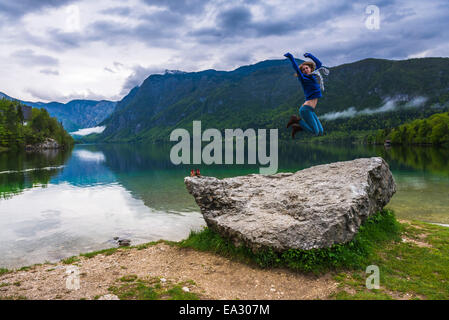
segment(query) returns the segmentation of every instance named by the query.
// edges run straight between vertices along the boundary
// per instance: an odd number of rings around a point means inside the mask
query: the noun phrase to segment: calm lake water
[[[146,145],[110,145],[78,145],[70,152],[48,152],[40,154],[0,154],[0,267],[12,268],[47,261],[54,261],[81,253],[116,246],[113,237],[117,236],[131,239],[133,244],[163,239],[178,241],[187,237],[190,231],[201,229],[205,223],[193,198],[186,190],[183,180],[193,166],[174,166],[169,159],[170,146]],[[279,145],[279,172],[295,171],[315,165],[364,157],[381,156],[389,163],[398,187],[397,192],[387,207],[394,209],[399,218],[413,219],[449,225],[449,150],[427,147],[393,147],[386,149],[382,146],[297,144],[291,143]],[[259,165],[199,166],[203,175],[227,177],[259,172]]]

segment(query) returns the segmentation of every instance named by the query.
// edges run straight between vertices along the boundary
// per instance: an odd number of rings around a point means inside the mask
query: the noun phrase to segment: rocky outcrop
[[[46,138],[45,141],[37,144],[31,145],[26,145],[26,150],[31,151],[42,150],[55,149],[59,149],[62,147],[61,146],[55,139],[51,138]]]
[[[307,249],[329,247],[337,243],[344,243],[352,240],[358,231],[360,226],[366,219],[380,210],[388,203],[397,189],[388,165],[381,157],[373,157],[316,166],[293,173],[280,173],[273,175],[265,175],[253,174],[239,177],[220,179],[205,176],[185,178],[185,183],[189,192],[193,195],[200,208],[208,227],[225,237],[230,239],[237,245],[244,244],[256,251],[262,248],[271,248],[276,251],[283,251],[289,249]]]

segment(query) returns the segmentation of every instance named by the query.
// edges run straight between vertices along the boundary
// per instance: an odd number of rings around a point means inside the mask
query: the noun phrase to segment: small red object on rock
[[[192,177],[195,176],[195,171],[192,169],[190,173],[191,178]]]
[[[196,169],[196,176],[200,176],[200,170],[198,169]]]

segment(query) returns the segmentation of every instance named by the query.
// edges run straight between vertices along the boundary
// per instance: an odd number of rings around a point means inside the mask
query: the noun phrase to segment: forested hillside
[[[377,133],[367,137],[367,142],[370,143],[383,144],[387,140],[394,144],[425,144],[440,145],[449,144],[449,112],[436,114],[424,119],[418,119],[391,129],[389,128],[377,131]]]
[[[42,108],[46,109],[50,116],[55,117],[61,122],[66,130],[70,132],[83,128],[95,127],[104,120],[114,111],[117,102],[103,100],[99,101],[91,100],[83,100],[79,99],[77,100],[73,100],[67,103],[54,102],[46,103],[41,102],[19,101],[24,104],[36,108]],[[18,100],[7,95],[0,92],[0,98],[5,98],[14,101]]]
[[[42,142],[47,138],[53,138],[62,146],[69,146],[74,144],[73,138],[66,132],[61,124],[56,118],[51,117],[45,109],[32,109],[31,119],[25,122],[20,102],[4,99],[0,99],[0,151],[23,149],[26,145],[31,144],[31,145]]]

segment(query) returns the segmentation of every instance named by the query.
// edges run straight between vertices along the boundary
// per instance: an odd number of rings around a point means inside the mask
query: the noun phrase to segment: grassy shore
[[[270,249],[261,250],[256,253],[243,246],[237,248],[229,241],[222,239],[219,235],[208,229],[198,232],[192,232],[188,238],[178,244],[183,247],[190,247],[199,250],[206,251],[210,251],[247,262],[256,264],[262,267],[285,267],[302,272],[312,272],[316,274],[342,269],[353,269],[365,266],[372,260],[376,248],[383,247],[386,243],[394,241],[400,241],[401,226],[395,218],[394,213],[390,210],[384,210],[369,219],[360,227],[359,232],[351,242],[344,244],[335,245],[330,248],[320,249],[303,250],[291,249],[281,253],[274,252]]]
[[[188,238],[177,245],[208,251],[264,267],[286,267],[301,272],[311,272],[320,274],[332,272],[335,279],[339,284],[339,291],[329,298],[342,299],[449,299],[449,228],[417,221],[405,221],[399,223],[391,210],[384,210],[377,215],[369,219],[361,228],[354,240],[346,244],[334,246],[328,249],[298,250],[289,250],[283,253],[276,253],[270,250],[254,253],[243,247],[237,248],[207,228],[200,233],[192,232]],[[371,265],[379,266],[380,284],[380,289],[367,289],[366,282],[367,277],[366,268]]]
[[[158,241],[131,247],[107,249],[83,254],[62,260],[59,265],[79,264],[84,261],[111,257],[115,262],[129,250],[144,253],[154,247],[162,244],[176,249],[182,259],[184,250],[191,250],[223,257],[229,261],[230,265],[243,263],[263,272],[285,269],[295,274],[322,278],[331,276],[338,285],[337,289],[325,298],[330,299],[449,299],[449,228],[416,221],[397,221],[392,210],[384,210],[364,223],[357,235],[351,242],[326,249],[300,250],[291,250],[281,253],[277,253],[270,250],[262,250],[256,253],[245,247],[237,247],[207,228],[199,232],[192,232],[188,238],[180,242]],[[108,291],[123,299],[197,299],[202,297],[182,291],[183,282],[161,283],[160,277],[143,278],[131,273],[125,277],[117,278],[115,283]],[[379,289],[367,289],[366,280],[370,274],[366,273],[366,268],[371,265],[379,267],[380,285]],[[0,286],[6,287],[15,283],[2,282],[2,275],[17,272],[33,272],[34,266],[13,271],[0,268]],[[191,278],[190,282],[195,283],[195,278]],[[51,268],[44,271],[55,270]]]

